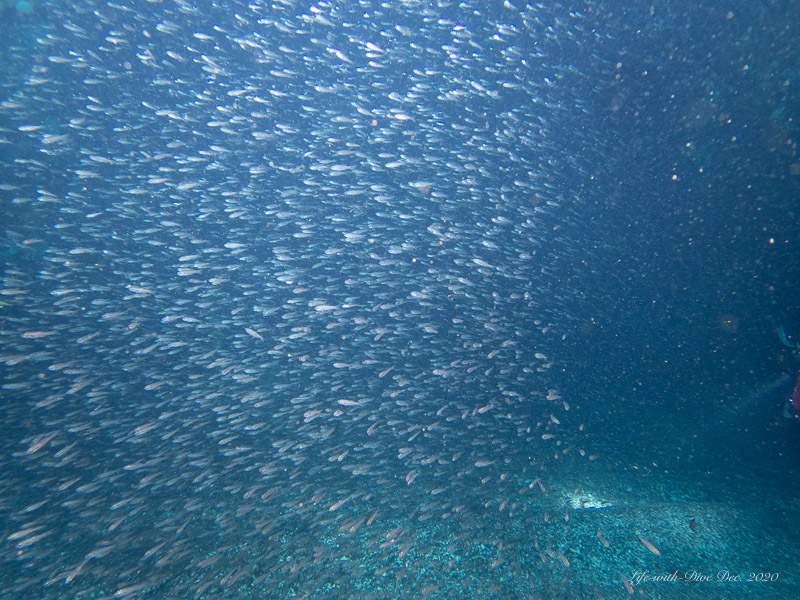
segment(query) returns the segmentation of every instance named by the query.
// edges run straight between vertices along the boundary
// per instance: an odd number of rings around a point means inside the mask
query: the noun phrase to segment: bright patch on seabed
[[[613,507],[613,503],[600,499],[591,493],[585,492],[576,493],[572,492],[565,495],[568,504],[571,508],[576,510],[587,509],[599,509]]]

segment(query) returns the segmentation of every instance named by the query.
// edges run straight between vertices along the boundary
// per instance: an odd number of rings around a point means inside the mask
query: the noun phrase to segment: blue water
[[[797,559],[799,422],[783,415],[797,377],[798,357],[775,333],[779,326],[800,337],[798,201],[800,190],[797,2],[633,5],[617,2],[493,3],[107,2],[0,3],[0,403],[0,597],[17,599],[408,598],[800,598]]]

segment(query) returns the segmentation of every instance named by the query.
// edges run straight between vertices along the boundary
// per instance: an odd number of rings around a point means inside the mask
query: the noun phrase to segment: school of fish
[[[582,189],[589,186],[602,149],[584,100],[598,76],[613,77],[614,64],[602,54],[611,37],[593,25],[590,13],[560,3],[296,2],[287,0],[214,3],[75,0],[50,3],[17,20],[2,80],[0,139],[4,231],[0,288],[0,380],[4,413],[0,460],[0,585],[12,598],[260,598],[436,597],[461,590],[486,598],[566,584],[572,556],[555,533],[573,525],[562,506],[551,519],[534,507],[562,463],[590,461],[573,400],[560,392],[558,355],[574,308],[583,301],[579,276],[591,251],[580,245]]]

